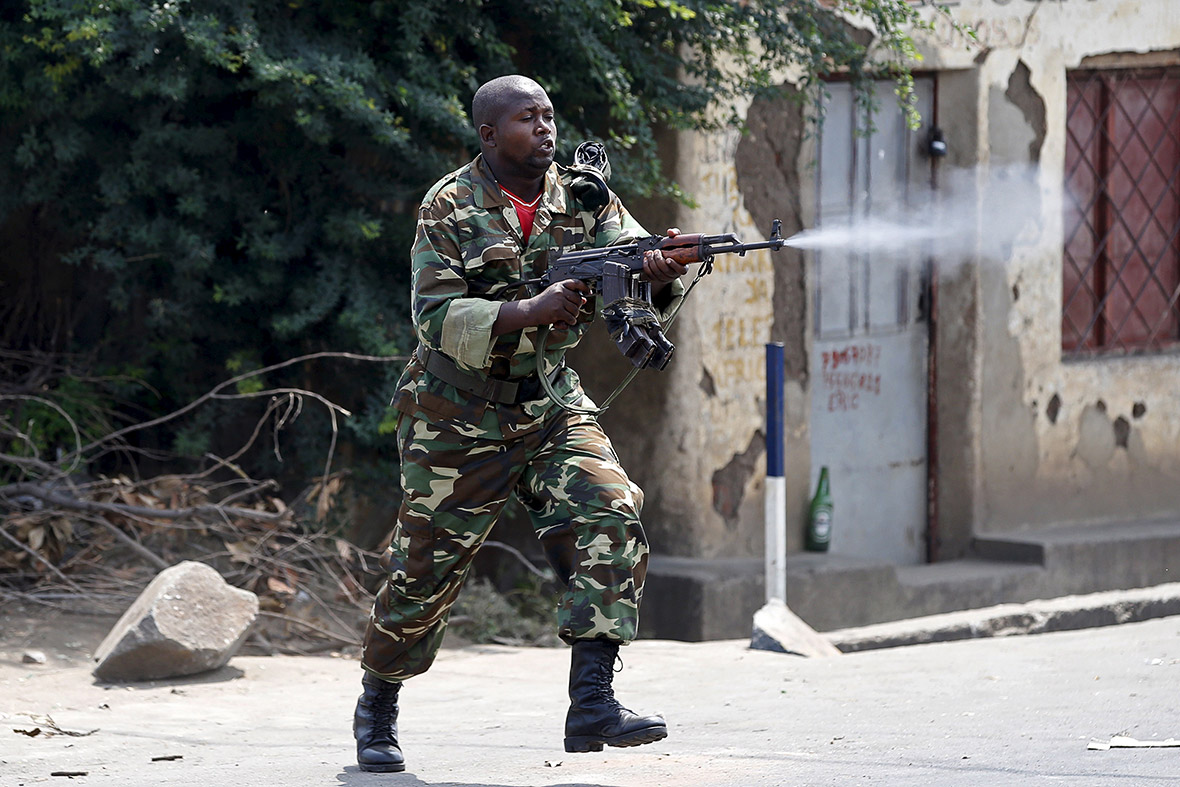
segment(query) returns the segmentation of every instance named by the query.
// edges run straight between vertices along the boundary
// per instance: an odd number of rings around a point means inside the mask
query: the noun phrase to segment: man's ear
[[[484,124],[480,126],[478,131],[481,142],[484,146],[491,147],[495,147],[496,141],[495,142],[496,131],[495,126],[488,124]]]

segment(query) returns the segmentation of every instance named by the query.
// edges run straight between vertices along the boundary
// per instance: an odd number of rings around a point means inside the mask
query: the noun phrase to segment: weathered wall
[[[703,279],[684,307],[674,333],[679,355],[665,373],[678,393],[672,434],[678,449],[675,465],[647,484],[657,498],[664,516],[678,523],[676,542],[670,553],[704,558],[761,555],[764,536],[762,520],[765,461],[764,406],[765,397],[764,352],[772,321],[773,267],[769,252],[761,251],[743,257],[729,256],[717,258],[712,274]],[[756,228],[740,196],[734,162],[741,135],[735,131],[711,135],[693,135],[682,138],[677,177],[692,189],[699,207],[681,210],[677,225],[688,231],[715,233],[731,231],[746,239],[764,238],[769,228]]]
[[[981,504],[979,467],[980,406],[981,368],[979,347],[979,268],[974,262],[974,250],[965,249],[941,255],[934,271],[934,322],[931,333],[934,388],[932,423],[936,434],[930,459],[937,482],[933,509],[938,533],[937,560],[961,557],[968,549]],[[978,86],[977,68],[972,67],[939,73],[939,123],[950,143],[946,159],[939,166],[939,179],[948,181],[947,172],[970,172],[980,161],[981,130],[977,121],[982,100]],[[942,182],[942,188],[966,186]]]
[[[938,75],[938,118],[951,150],[940,167],[941,187],[959,207],[970,194],[967,225],[977,243],[957,243],[939,259],[934,333],[937,510],[941,560],[963,556],[975,534],[1180,513],[1180,357],[1175,354],[1065,362],[1061,359],[1062,203],[1067,69],[1121,58],[1145,65],[1180,61],[1180,3],[1161,0],[962,0],[950,3],[954,15],[979,31],[979,45],[968,45],[943,22],[923,44],[926,68]],[[787,351],[788,547],[800,549],[809,473],[809,295],[803,255],[787,251],[719,259],[714,273],[700,284],[671,334],[679,349],[668,371],[643,374],[603,419],[628,467],[648,495],[645,522],[658,553],[698,558],[760,556],[763,542],[764,342],[783,341]],[[641,217],[654,232],[675,224],[688,231],[734,231],[746,240],[765,238],[771,218],[782,218],[786,235],[811,225],[815,184],[810,143],[800,107],[792,102],[758,100],[747,108],[748,133],[681,134],[666,140],[668,173],[698,199],[699,207],[641,206]],[[602,396],[627,370],[604,335],[584,343],[574,362]],[[1006,207],[1008,188],[1036,195],[998,237],[988,222]]]
[[[645,492],[645,528],[658,554],[700,558],[761,556],[764,542],[765,408],[764,346],[773,337],[786,343],[790,381],[788,426],[789,442],[797,453],[807,405],[799,387],[806,382],[806,357],[801,336],[803,279],[796,253],[757,251],[742,257],[731,255],[717,258],[712,273],[700,281],[668,335],[678,347],[672,364],[663,372],[644,372],[601,419],[627,468]],[[736,130],[707,135],[682,134],[663,142],[670,176],[687,185],[699,205],[693,208],[652,205],[640,206],[635,212],[651,231],[662,232],[669,226],[710,234],[733,232],[746,242],[766,239],[772,218],[783,218],[785,234],[799,230],[795,157],[802,128],[776,111],[753,113],[750,132],[744,136]],[[596,395],[603,398],[628,369],[604,332],[583,342],[572,359]],[[779,165],[743,187],[734,161],[746,161],[753,170],[763,155],[779,157]]]
[[[804,188],[809,187],[801,163],[809,154],[803,104],[791,97],[755,100],[746,116],[748,131],[739,140],[735,154],[737,184],[743,204],[762,233],[767,233],[774,219],[782,220],[782,232],[787,238],[806,227]],[[767,340],[784,344],[784,425],[787,508],[787,550],[796,551],[803,547],[810,460],[809,401],[810,390],[807,272],[803,253],[788,246],[773,255],[771,317]],[[789,95],[794,89],[787,83],[783,88]]]
[[[960,505],[955,517],[971,517],[974,532],[992,532],[1069,522],[1096,522],[1180,513],[1180,401],[1173,394],[1180,380],[1180,358],[1173,354],[1071,361],[1061,359],[1062,243],[1062,184],[1064,179],[1066,70],[1119,59],[1123,64],[1148,65],[1172,59],[1180,44],[1180,3],[1103,0],[1010,3],[997,0],[965,0],[953,6],[955,15],[977,29],[982,47],[972,52],[954,46],[954,35],[942,27],[942,39],[928,47],[928,60],[937,69],[960,69],[977,81],[977,114],[960,125],[984,172],[1022,163],[1030,166],[1041,196],[1030,217],[993,262],[982,251],[976,270],[978,301],[964,304],[978,316],[972,332],[980,370],[972,392],[940,392],[939,416],[963,393],[978,403],[955,418],[971,446],[957,448],[955,457],[940,456],[944,489],[966,490],[975,497],[972,505]],[[985,190],[979,209],[984,218],[1004,190]],[[946,520],[953,502],[942,496],[943,524],[956,533],[963,529]],[[939,86],[944,118],[951,96],[946,78]],[[946,379],[948,346],[941,345],[939,377]],[[956,437],[940,422],[940,444],[945,448]],[[940,314],[947,320],[949,306],[944,288]]]

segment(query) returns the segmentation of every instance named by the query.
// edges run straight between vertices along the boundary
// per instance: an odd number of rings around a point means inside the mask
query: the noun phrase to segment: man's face
[[[494,142],[494,158],[498,162],[500,171],[496,173],[502,177],[528,177],[533,178],[542,176],[553,162],[557,135],[552,104],[543,89],[538,85],[534,89],[523,91],[514,99],[508,103],[494,127],[485,126],[480,129],[485,142]]]

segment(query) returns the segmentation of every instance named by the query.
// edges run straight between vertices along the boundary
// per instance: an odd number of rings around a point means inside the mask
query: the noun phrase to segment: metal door
[[[911,227],[922,218],[908,213],[920,201],[928,202],[932,166],[923,149],[929,124],[934,116],[934,80],[917,79],[918,107],[926,127],[916,131],[908,129],[888,82],[877,87],[877,110],[871,132],[848,84],[832,84],[820,135],[817,214],[818,230],[848,227],[851,242],[814,251],[814,328],[812,348],[811,487],[813,491],[821,466],[829,467],[834,510],[830,551],[836,554],[884,560],[898,565],[924,562],[927,515],[927,380],[929,336],[923,301],[928,256],[920,243],[880,243],[897,238],[880,232],[880,225]]]

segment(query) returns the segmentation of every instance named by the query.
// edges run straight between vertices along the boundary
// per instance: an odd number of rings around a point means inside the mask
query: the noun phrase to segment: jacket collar
[[[472,162],[469,171],[476,205],[483,209],[502,208],[511,206],[509,199],[505,196],[498,183],[485,163],[483,155],[479,154]],[[554,162],[546,173],[542,199],[538,207],[547,209],[550,213],[568,214],[570,204],[566,189],[561,181],[562,167]]]

